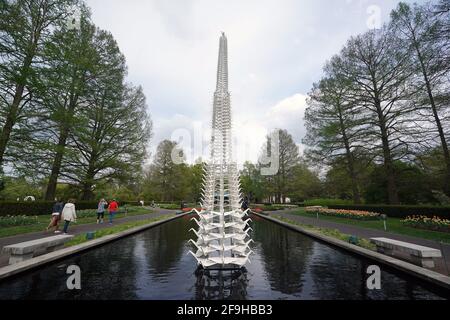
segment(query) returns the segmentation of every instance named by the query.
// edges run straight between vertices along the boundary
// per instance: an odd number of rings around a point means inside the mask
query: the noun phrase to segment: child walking
[[[54,233],[60,233],[60,231],[59,230],[58,232],[59,222],[61,219],[61,214],[63,210],[64,204],[62,201],[56,200],[55,204],[53,206],[52,211],[52,215],[50,223],[47,228],[47,232],[48,231],[52,228],[56,228],[54,230]]]

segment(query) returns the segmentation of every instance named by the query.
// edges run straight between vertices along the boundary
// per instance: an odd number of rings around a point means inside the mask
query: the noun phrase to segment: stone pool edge
[[[83,243],[43,255],[15,264],[0,268],[0,282],[8,278],[44,265],[79,253],[90,249],[140,232],[177,219],[190,213],[184,213],[182,214],[178,214],[172,217],[153,222],[142,226],[132,228],[115,234],[109,235]]]
[[[447,290],[450,290],[450,277],[444,275],[412,264],[401,260],[348,243],[344,241],[327,236],[311,231],[305,229],[299,226],[282,221],[275,218],[253,212],[252,214],[283,226],[294,231],[296,231],[343,249],[389,266],[425,281],[431,283]]]

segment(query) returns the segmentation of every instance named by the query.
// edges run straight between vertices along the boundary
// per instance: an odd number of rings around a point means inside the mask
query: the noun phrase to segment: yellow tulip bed
[[[365,211],[353,210],[337,209],[333,209],[314,207],[306,207],[305,210],[308,213],[318,214],[328,216],[340,217],[352,219],[363,220],[375,220],[379,219],[380,215],[381,214],[373,212]]]
[[[409,216],[405,218],[402,222],[404,225],[416,228],[424,229],[442,232],[450,232],[450,220],[441,218],[436,216],[432,218],[426,216],[420,215],[412,215],[414,216]]]

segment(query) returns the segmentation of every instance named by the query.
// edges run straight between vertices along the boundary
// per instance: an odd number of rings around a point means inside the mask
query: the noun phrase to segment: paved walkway
[[[268,216],[274,216],[281,215],[288,219],[302,224],[331,229],[336,229],[343,233],[367,239],[374,237],[384,237],[429,247],[441,250],[444,258],[436,261],[436,268],[433,270],[443,274],[450,275],[449,268],[450,270],[450,245],[441,243],[437,241],[430,240],[399,234],[373,229],[364,228],[352,225],[344,224],[326,220],[307,217],[294,214],[292,209],[290,210],[268,212]]]
[[[27,233],[9,237],[0,238],[0,267],[8,265],[9,256],[1,253],[2,247],[12,244],[29,241],[52,236],[55,234],[43,231],[41,232]],[[148,214],[131,216],[115,219],[112,226],[123,224],[124,223],[156,218],[164,215],[171,214],[175,215],[177,211],[175,210],[169,210],[156,208],[152,208],[153,212]],[[78,225],[73,223],[69,226],[68,233],[72,235],[76,235],[103,229],[107,228],[111,226],[108,222],[108,218],[105,214],[105,223],[101,224],[97,224],[95,223]],[[62,230],[62,225],[60,225],[60,230]]]

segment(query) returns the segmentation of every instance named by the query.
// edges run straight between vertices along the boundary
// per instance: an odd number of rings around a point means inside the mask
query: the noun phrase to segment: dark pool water
[[[427,287],[417,280],[381,267],[381,290],[369,290],[366,285],[367,267],[373,263],[317,241],[303,235],[257,217],[253,217],[253,254],[245,272],[222,271],[196,272],[196,263],[193,257],[186,253],[193,248],[186,241],[192,236],[187,232],[193,225],[187,216],[174,221],[90,251],[0,283],[0,299],[177,299],[376,299],[439,299],[446,298],[443,293]],[[66,270],[68,266],[75,264],[81,268],[81,290],[68,290],[66,284],[67,277]]]

